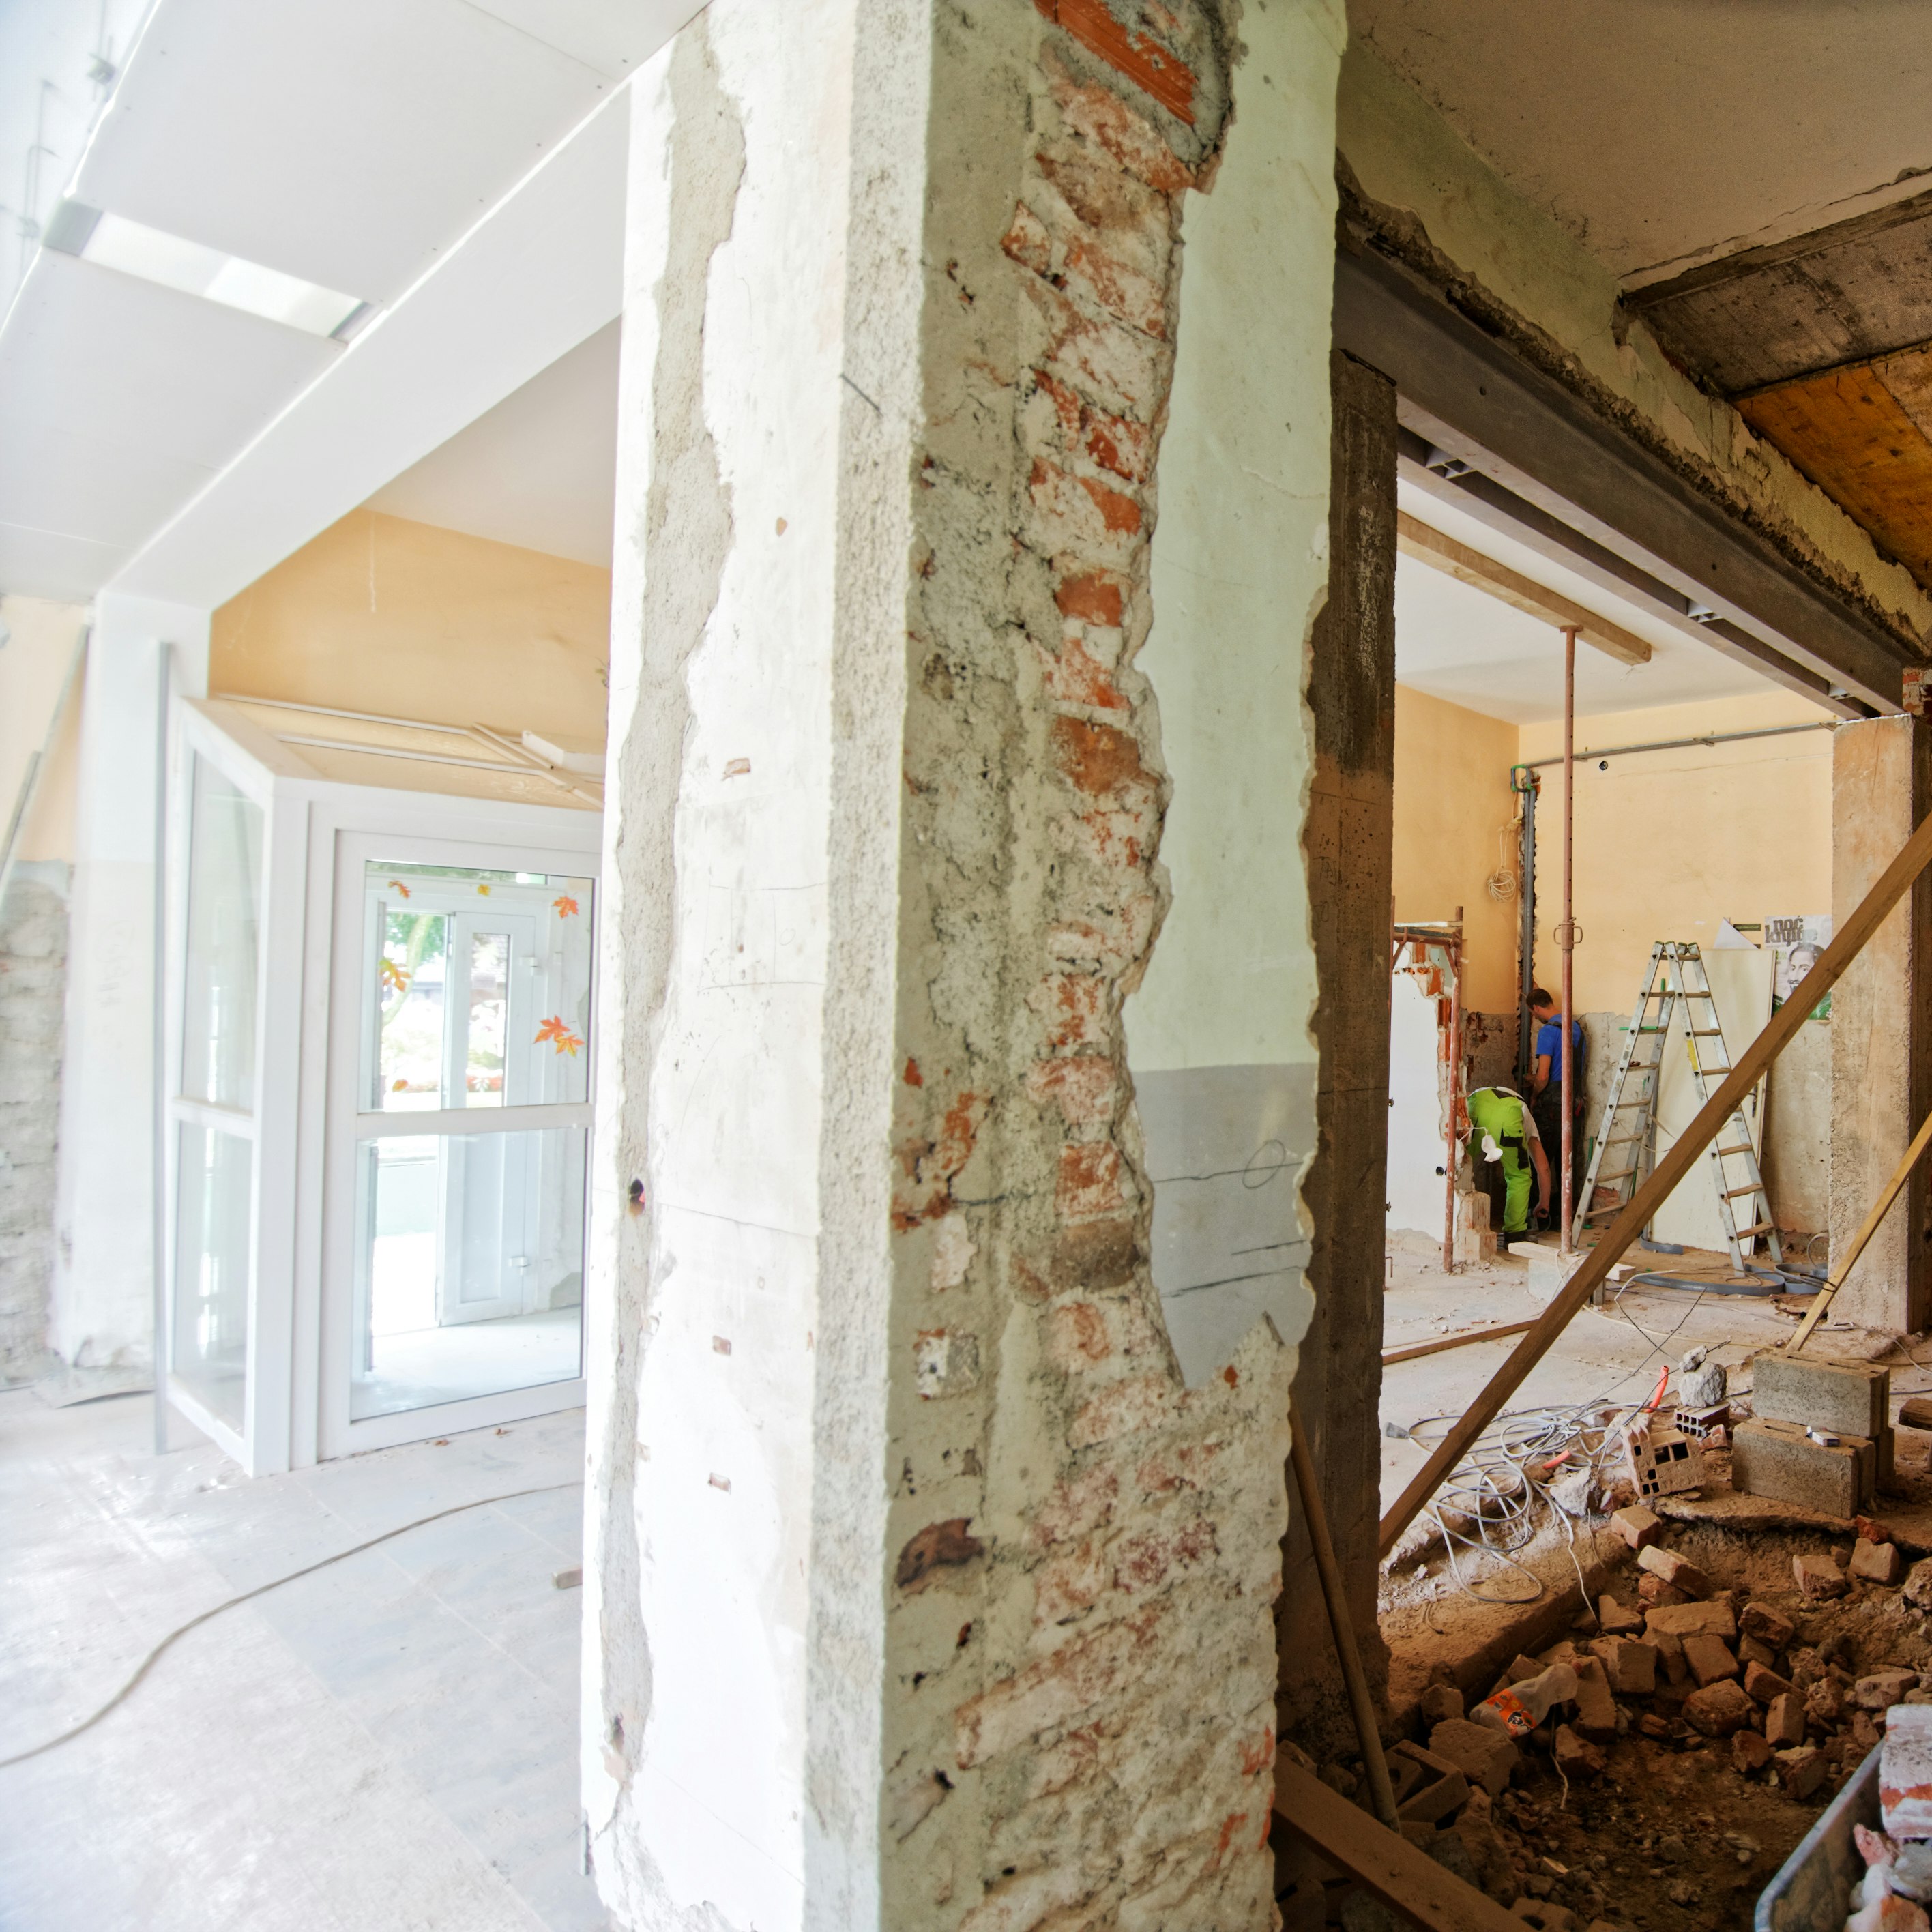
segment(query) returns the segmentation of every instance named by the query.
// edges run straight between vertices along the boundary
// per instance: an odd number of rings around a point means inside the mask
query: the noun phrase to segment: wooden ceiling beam
[[[1529,616],[1556,627],[1576,626],[1582,640],[1626,666],[1648,663],[1652,654],[1651,644],[1403,512],[1398,512],[1398,543],[1400,552],[1484,592]]]

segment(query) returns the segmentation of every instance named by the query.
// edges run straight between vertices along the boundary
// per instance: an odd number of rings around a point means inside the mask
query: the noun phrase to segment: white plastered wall
[[[1174,894],[1143,984],[1125,1006],[1130,1057],[1155,1193],[1154,1274],[1178,1354],[1190,1384],[1215,1372],[1263,1314],[1292,1342],[1305,1330],[1310,1306],[1299,1182],[1315,1147],[1317,1058],[1310,1029],[1316,991],[1300,835],[1312,762],[1310,718],[1302,698],[1307,638],[1327,583],[1335,88],[1346,22],[1331,0],[1274,0],[1244,13],[1238,112],[1211,190],[1186,206],[1176,366],[1152,556],[1153,629],[1138,662],[1158,696],[1162,754],[1174,784],[1160,848]]]

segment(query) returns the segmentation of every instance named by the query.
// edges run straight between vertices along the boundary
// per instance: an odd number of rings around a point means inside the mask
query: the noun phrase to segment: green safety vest
[[[1473,1130],[1471,1153],[1479,1183],[1486,1155],[1482,1142],[1485,1135],[1500,1148],[1505,1184],[1504,1234],[1514,1234],[1527,1232],[1534,1172],[1527,1148],[1528,1103],[1512,1090],[1489,1086],[1470,1093],[1466,1102]]]

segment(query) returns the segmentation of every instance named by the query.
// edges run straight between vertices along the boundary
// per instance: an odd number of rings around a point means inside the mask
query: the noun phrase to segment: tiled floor
[[[33,1932],[587,1932],[609,1923],[578,1863],[576,1719],[581,1591],[555,1588],[552,1576],[580,1561],[582,1412],[386,1451],[254,1482],[177,1421],[176,1436],[196,1445],[154,1457],[150,1399],[134,1396],[58,1411],[18,1390],[0,1394],[0,1758],[34,1745],[96,1708],[167,1630],[229,1596],[439,1510],[518,1490],[546,1490],[418,1528],[215,1618],[175,1645],[123,1703],[85,1735],[0,1774],[0,1929]]]

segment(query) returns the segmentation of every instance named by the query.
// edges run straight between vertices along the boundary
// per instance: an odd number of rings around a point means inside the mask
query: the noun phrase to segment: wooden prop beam
[[[1324,1862],[1352,1879],[1394,1912],[1427,1932],[1526,1932],[1524,1921],[1454,1874],[1408,1840],[1389,1829],[1286,1757],[1277,1757],[1275,1768],[1275,1811],[1288,1831]]]
[[[1534,1324],[1531,1320],[1492,1325],[1384,1352],[1381,1358],[1384,1366],[1481,1342],[1502,1339],[1525,1332]]]
[[[1382,1521],[1379,1551],[1384,1556],[1489,1426],[1531,1371],[1706,1149],[1761,1076],[1850,964],[1932,858],[1932,816],[1922,823],[1819,959],[1673,1144],[1460,1421],[1456,1423]]]
[[[1302,1430],[1292,1428],[1290,1460],[1304,1515],[1342,1672],[1348,1694],[1366,1772],[1378,1815],[1391,1832],[1398,1827],[1397,1806],[1382,1744],[1378,1719],[1355,1637],[1346,1588],[1333,1546],[1318,1482]]]
[[[1648,663],[1652,656],[1651,644],[1414,518],[1407,512],[1398,512],[1398,550],[1532,616],[1558,628],[1574,628],[1586,642],[1625,665]]]
[[[1796,1354],[1811,1334],[1908,1180],[1912,1170],[1932,1138],[1932,1113],[1928,1113],[1904,1156],[1882,1192],[1836,1269],[1833,1270],[1808,1309],[1798,1330],[1784,1346],[1786,1352]]]

